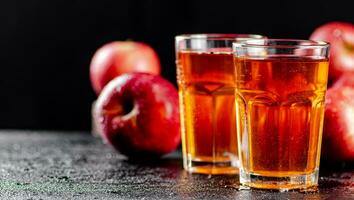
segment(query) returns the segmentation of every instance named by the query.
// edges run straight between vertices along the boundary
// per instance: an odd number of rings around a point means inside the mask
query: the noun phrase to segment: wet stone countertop
[[[321,199],[354,199],[354,168],[352,164],[333,167],[321,168],[320,175],[319,192],[287,192],[283,193],[259,190],[239,190],[238,179],[237,175],[230,176],[191,175],[182,170],[180,153],[174,153],[157,162],[144,164],[131,162],[108,146],[103,144],[100,139],[93,137],[90,133],[78,132],[10,131],[2,130],[0,134],[0,199],[115,199],[310,199],[314,200]]]

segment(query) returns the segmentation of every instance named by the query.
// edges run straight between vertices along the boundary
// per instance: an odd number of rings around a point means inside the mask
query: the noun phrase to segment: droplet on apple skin
[[[103,138],[119,151],[131,158],[140,158],[144,155],[152,158],[161,156],[176,149],[180,142],[180,128],[178,100],[178,94],[176,89],[171,83],[159,76],[143,73],[128,73],[120,76],[112,80],[102,91],[98,99],[95,107],[97,115],[96,117],[102,119],[99,124],[99,129],[102,134]],[[124,107],[118,110],[117,107]]]

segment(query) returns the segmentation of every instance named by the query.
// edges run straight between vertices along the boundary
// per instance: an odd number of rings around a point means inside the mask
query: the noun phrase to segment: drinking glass
[[[235,111],[235,99],[234,92],[235,88],[233,59],[232,50],[232,42],[255,38],[264,38],[259,35],[233,34],[193,34],[191,35],[181,35],[176,37],[176,55],[177,75],[179,91],[181,120],[181,129],[184,167],[187,171],[195,173],[216,174],[229,174],[238,173],[238,162],[237,141]]]
[[[236,94],[235,100],[238,141],[238,148],[240,163],[240,183],[246,186],[257,188],[286,190],[293,189],[307,188],[317,185],[320,160],[320,154],[324,112],[324,103],[327,84],[329,58],[328,60],[329,43],[304,40],[268,39],[238,41],[233,44]]]

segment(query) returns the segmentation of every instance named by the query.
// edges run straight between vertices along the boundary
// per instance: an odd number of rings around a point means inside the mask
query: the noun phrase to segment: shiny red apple
[[[153,157],[157,157],[170,152],[176,149],[180,142],[180,123],[179,118],[178,95],[176,88],[171,83],[159,76],[145,73],[129,73],[119,76],[108,83],[99,96],[95,108],[95,117],[98,124],[98,130],[106,141],[114,146],[117,150],[131,158],[140,158],[147,155]]]
[[[332,88],[328,89],[326,94],[325,109],[325,116],[323,132],[322,157],[325,160],[348,161],[354,161],[354,87],[350,85],[354,82],[349,79],[348,80],[349,76],[342,76],[336,83]],[[354,79],[354,75],[351,75],[351,79]]]
[[[138,42],[128,41],[117,41],[105,45],[97,50],[92,59],[90,66],[90,77],[93,88],[97,95],[99,94],[105,85],[111,80],[120,75],[124,73],[135,72],[144,72],[158,75],[160,72],[160,62],[157,54],[151,47],[146,44]]]
[[[320,40],[329,42],[331,44],[330,51],[329,79],[330,82],[334,82],[343,74],[347,72],[354,72],[354,24],[350,23],[342,22],[330,22],[319,27],[314,31],[310,37],[311,40]]]

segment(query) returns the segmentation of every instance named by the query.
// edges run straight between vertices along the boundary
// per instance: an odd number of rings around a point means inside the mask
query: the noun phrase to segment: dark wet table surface
[[[256,190],[239,190],[238,176],[221,176],[191,175],[182,170],[180,153],[174,153],[157,162],[144,164],[131,162],[108,146],[103,144],[100,139],[93,137],[90,133],[78,132],[10,131],[2,130],[0,134],[0,199],[354,199],[354,167],[342,164],[323,168],[321,165],[319,187],[318,192],[301,192],[295,191],[282,193],[270,191]]]

